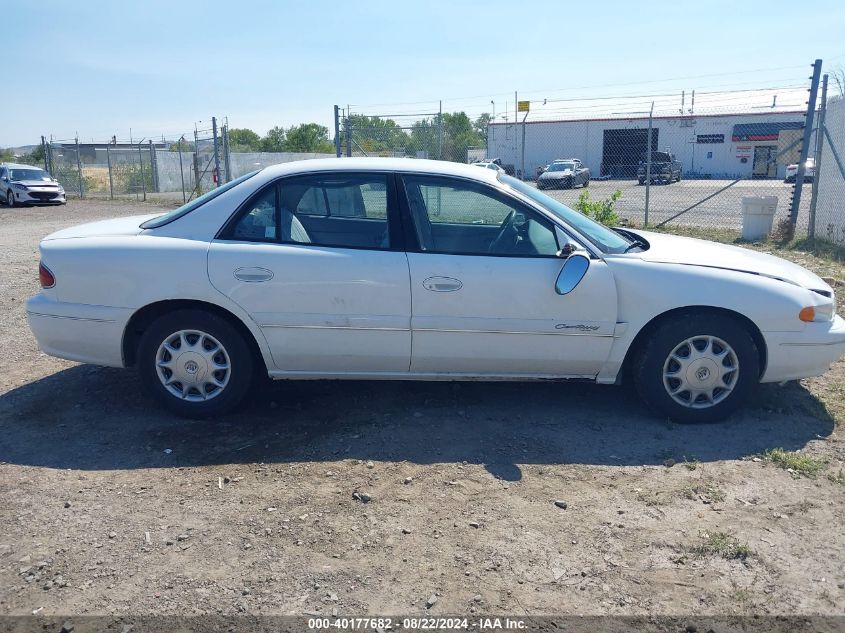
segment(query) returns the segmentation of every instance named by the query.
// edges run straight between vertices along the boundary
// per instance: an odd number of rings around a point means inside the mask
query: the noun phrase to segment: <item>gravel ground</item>
[[[682,210],[699,203],[695,208],[673,220],[668,226],[693,227],[740,230],[742,222],[742,197],[773,196],[778,198],[775,222],[788,217],[794,186],[778,180],[742,180],[716,196],[712,195],[730,184],[731,180],[683,180],[669,185],[655,184],[649,188],[649,221],[651,225],[667,220]],[[615,205],[620,217],[641,226],[644,220],[645,196],[646,187],[637,185],[636,181],[613,180],[609,181],[592,181],[587,189],[592,199],[601,200],[608,198],[617,189],[623,194]],[[812,184],[806,183],[803,187],[797,227],[806,231],[808,221]],[[564,190],[545,190],[546,193],[570,206],[574,207],[584,188],[579,188]]]
[[[842,614],[845,601],[843,435],[845,362],[823,377],[783,386],[764,385],[747,409],[722,424],[683,427],[652,416],[625,387],[556,384],[337,382],[285,382],[266,387],[243,412],[203,423],[174,419],[150,405],[132,372],[79,365],[41,355],[26,325],[23,301],[37,290],[37,240],[59,227],[117,215],[142,213],[151,206],[75,200],[63,208],[1,210],[0,220],[0,508],[0,614],[243,614],[563,614]],[[845,278],[843,266],[792,251],[787,255],[827,276]]]

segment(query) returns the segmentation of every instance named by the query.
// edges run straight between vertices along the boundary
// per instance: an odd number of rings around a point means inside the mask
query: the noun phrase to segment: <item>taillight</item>
[[[39,262],[39,279],[41,287],[45,289],[52,288],[55,284],[55,278],[52,272],[41,262]]]

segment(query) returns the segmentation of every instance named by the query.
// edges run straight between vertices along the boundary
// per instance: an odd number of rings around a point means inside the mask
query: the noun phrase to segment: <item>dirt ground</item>
[[[845,416],[845,363],[839,361],[826,376],[784,386],[764,385],[749,406],[724,424],[678,426],[653,416],[627,388],[568,384],[344,382],[285,382],[268,386],[239,414],[204,422],[177,420],[152,406],[133,372],[84,366],[40,354],[25,322],[24,301],[37,291],[38,239],[59,227],[117,215],[143,213],[152,207],[122,202],[72,201],[64,208],[0,210],[0,614],[447,614],[842,614],[845,607],[845,447],[841,423]],[[781,253],[838,280],[845,277],[845,268],[803,253]]]

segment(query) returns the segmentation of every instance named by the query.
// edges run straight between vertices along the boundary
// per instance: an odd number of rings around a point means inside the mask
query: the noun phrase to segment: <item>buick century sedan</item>
[[[27,302],[28,321],[43,351],[62,358],[111,367],[135,367],[147,390],[163,405],[180,416],[203,417],[229,412],[245,399],[255,376],[263,374],[276,379],[584,380],[611,385],[630,379],[652,409],[677,421],[713,421],[737,409],[759,382],[780,382],[821,374],[845,352],[845,321],[835,314],[834,290],[815,274],[784,260],[745,249],[658,233],[605,227],[538,191],[535,187],[495,171],[445,162],[375,158],[310,160],[269,167],[234,180],[169,213],[103,221],[58,231],[41,241],[40,293]]]

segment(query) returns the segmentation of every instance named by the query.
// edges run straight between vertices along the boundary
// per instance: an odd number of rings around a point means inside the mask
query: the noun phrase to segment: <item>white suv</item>
[[[61,184],[46,171],[38,167],[28,165],[0,163],[0,196],[10,208],[19,205],[42,204],[66,204],[65,192]]]

